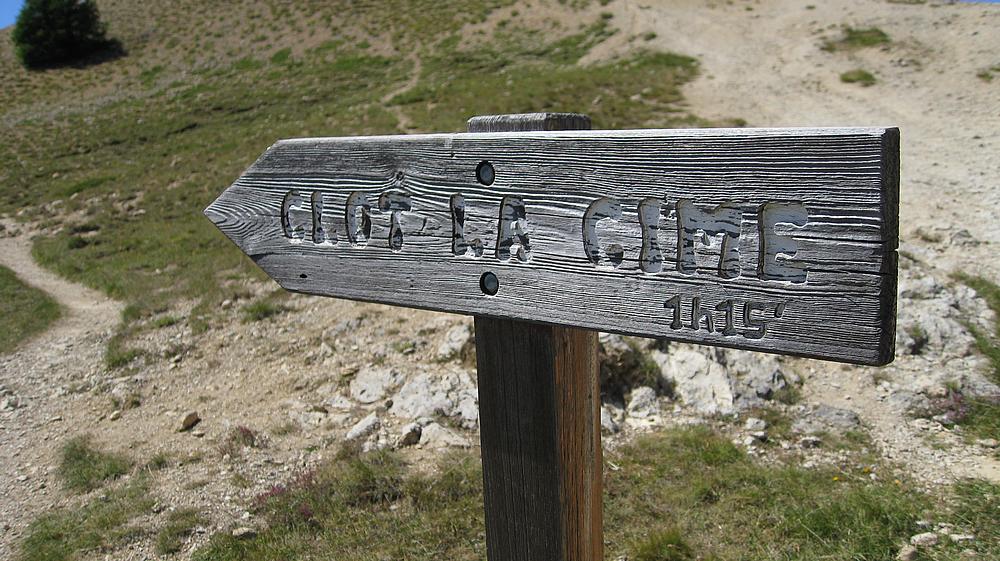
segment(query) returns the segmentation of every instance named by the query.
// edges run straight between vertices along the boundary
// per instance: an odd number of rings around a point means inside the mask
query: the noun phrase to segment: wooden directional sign
[[[898,189],[898,130],[883,128],[823,128],[509,132],[299,139],[278,141],[205,211],[209,218],[280,285],[292,291],[490,317],[507,318],[865,364],[884,364],[892,360],[895,320]]]

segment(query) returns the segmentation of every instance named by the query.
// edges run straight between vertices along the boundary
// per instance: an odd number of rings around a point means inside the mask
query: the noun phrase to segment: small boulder
[[[474,429],[478,427],[479,421],[478,393],[474,390],[464,390],[459,393],[458,399],[458,403],[454,409],[454,413],[457,415],[461,422],[462,427],[468,429]]]
[[[182,416],[178,432],[183,432],[187,431],[191,429],[199,423],[200,423],[201,419],[199,415],[196,411],[190,411]]]
[[[719,351],[711,348],[702,349],[692,345],[671,344],[669,354],[658,350],[650,351],[651,358],[659,366],[662,386],[672,387],[675,394],[684,404],[702,415],[729,414],[735,411],[736,392],[733,387],[733,381],[729,375],[725,366],[718,361]]]
[[[917,548],[912,545],[907,544],[901,547],[896,556],[896,561],[915,561],[918,557],[918,552]]]
[[[417,444],[421,438],[422,428],[418,423],[414,422],[402,427],[398,442],[399,447],[411,446]]]
[[[606,405],[601,407],[601,428],[603,433],[608,434],[617,434],[620,430],[620,426],[609,408]]]
[[[640,386],[633,389],[631,393],[627,408],[627,412],[628,416],[636,418],[644,418],[657,415],[659,411],[659,404],[657,400],[656,393],[653,388],[646,386]]]
[[[746,419],[744,425],[744,429],[751,431],[764,431],[767,427],[767,422],[761,419],[754,417],[750,417]]]
[[[437,423],[431,423],[422,428],[419,443],[423,446],[432,448],[457,447],[467,447],[470,445],[467,439],[463,436],[455,433],[443,427]]]
[[[934,532],[926,532],[914,535],[910,539],[910,544],[919,547],[930,547],[938,544],[940,538],[938,534]]]
[[[324,405],[327,411],[332,410],[347,411],[352,409],[355,405],[349,399],[339,394],[335,394],[325,400]]]
[[[440,360],[448,360],[460,356],[463,348],[472,338],[472,334],[470,328],[467,324],[463,323],[452,327],[446,332],[443,340],[439,345],[436,351],[437,358]]]
[[[419,373],[409,378],[394,398],[390,413],[397,417],[409,419],[439,415],[451,416],[456,403],[449,397],[448,392],[456,387],[459,381],[457,375],[446,374],[437,378],[429,373]]]
[[[828,432],[839,434],[860,428],[861,424],[860,419],[854,411],[821,404],[806,413],[792,424],[791,430],[796,433],[810,435]]]
[[[975,540],[975,536],[971,534],[949,534],[949,538],[951,542],[956,543],[970,543]]]
[[[402,378],[401,374],[393,369],[385,367],[371,366],[359,371],[349,386],[351,397],[360,403],[369,404],[383,400],[392,389],[399,384]]]
[[[379,429],[381,424],[380,420],[375,412],[373,412],[356,423],[348,432],[345,438],[350,441],[364,438],[372,434]]]
[[[232,536],[237,539],[251,539],[256,537],[257,533],[254,529],[247,527],[238,527],[232,531]]]
[[[746,406],[751,406],[757,404],[759,400],[772,400],[777,392],[784,389],[789,385],[781,365],[777,357],[771,356],[754,357],[748,360],[738,360],[739,351],[726,351],[727,364],[731,370],[742,371],[738,387],[741,403]]]
[[[804,449],[816,448],[820,447],[821,443],[821,439],[815,436],[805,436],[799,440],[799,446]]]

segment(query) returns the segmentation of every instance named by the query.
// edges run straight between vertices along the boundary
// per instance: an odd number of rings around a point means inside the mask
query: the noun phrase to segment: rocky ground
[[[752,125],[897,125],[903,134],[899,316],[896,361],[883,370],[602,335],[605,446],[615,446],[638,432],[678,423],[710,422],[763,459],[780,461],[787,452],[805,463],[837,462],[857,446],[897,465],[930,488],[968,475],[1000,482],[997,442],[967,440],[941,413],[941,401],[957,390],[966,395],[1000,396],[1000,389],[987,379],[988,363],[977,352],[967,324],[988,328],[994,319],[982,299],[950,276],[957,270],[1000,279],[1000,262],[991,254],[1000,240],[997,133],[1000,128],[1000,86],[976,78],[977,69],[998,62],[1000,7],[983,5],[827,2],[708,3],[692,0],[658,4],[618,0],[607,5],[622,31],[589,55],[595,61],[634,48],[627,38],[655,32],[654,46],[698,56],[703,74],[685,90],[695,115],[745,118]],[[12,558],[27,526],[41,511],[90,499],[66,495],[54,473],[60,443],[70,436],[89,432],[103,448],[126,451],[139,464],[165,453],[171,466],[157,475],[154,492],[162,511],[195,506],[211,520],[183,549],[186,556],[212,532],[255,525],[247,506],[254,497],[333,454],[346,441],[366,448],[399,447],[415,459],[428,458],[451,446],[477,446],[477,399],[471,321],[464,317],[293,295],[280,302],[286,311],[263,321],[244,322],[243,306],[273,292],[274,286],[247,283],[244,299],[228,302],[208,332],[196,334],[184,323],[165,322],[136,341],[147,353],[141,364],[126,370],[107,370],[101,356],[120,316],[121,305],[36,267],[29,255],[29,230],[8,223],[0,240],[0,262],[57,298],[68,312],[53,329],[0,359],[0,558]],[[880,26],[894,39],[890,47],[830,54],[818,48],[824,38],[836,36],[840,24]],[[880,82],[869,88],[839,82],[840,71],[860,66],[873,70]],[[151,558],[148,546],[138,545],[121,558]],[[234,435],[252,435],[250,446],[234,446]]]

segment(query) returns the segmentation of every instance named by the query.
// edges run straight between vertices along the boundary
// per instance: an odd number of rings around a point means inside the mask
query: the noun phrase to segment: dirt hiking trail
[[[21,404],[0,422],[0,493],[4,498],[0,507],[0,518],[12,527],[0,533],[0,559],[14,554],[23,525],[57,501],[61,490],[48,488],[45,477],[58,462],[59,443],[68,436],[79,433],[82,426],[88,426],[89,409],[66,403],[76,398],[67,391],[103,371],[103,351],[120,317],[122,305],[91,289],[67,281],[40,266],[32,259],[30,233],[21,231],[21,226],[4,222],[4,232],[17,232],[14,236],[0,237],[0,264],[9,268],[23,281],[51,295],[62,306],[62,316],[49,330],[25,342],[12,353],[0,356],[0,386],[11,392]]]

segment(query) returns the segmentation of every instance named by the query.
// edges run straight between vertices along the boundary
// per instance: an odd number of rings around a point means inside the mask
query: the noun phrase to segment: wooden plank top
[[[885,364],[893,359],[898,227],[898,129],[889,128],[794,128],[786,129],[730,129],[504,132],[279,140],[205,211],[208,218],[283,287],[299,292],[445,311],[582,327],[590,329],[867,364]]]

